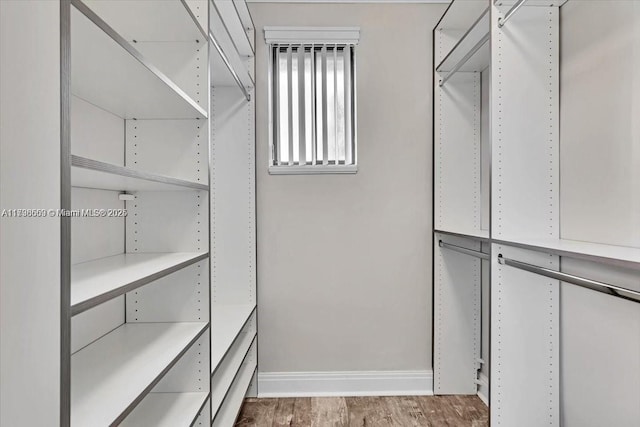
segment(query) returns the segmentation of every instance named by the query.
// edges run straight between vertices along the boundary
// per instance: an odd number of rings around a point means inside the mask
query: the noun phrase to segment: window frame
[[[356,47],[359,41],[360,31],[359,27],[264,27],[266,44],[267,42],[269,138],[268,173],[274,175],[313,174],[355,174],[358,170],[357,130],[357,82]],[[278,98],[275,94],[276,80],[274,72],[276,52],[282,45],[295,46],[348,46],[350,56],[350,78],[349,82],[350,106],[350,126],[345,122],[345,144],[349,143],[346,134],[349,128],[352,164],[335,164],[311,163],[295,164],[291,163],[283,164],[276,164],[277,158],[276,148],[278,143],[276,134],[277,124],[275,120],[279,119],[278,111],[280,104],[276,105]],[[315,117],[313,116],[311,134],[317,134]],[[311,102],[316,103],[316,93],[312,92]],[[300,125],[298,122],[292,126]]]

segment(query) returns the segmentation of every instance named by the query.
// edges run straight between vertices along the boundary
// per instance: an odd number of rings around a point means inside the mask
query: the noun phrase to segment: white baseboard
[[[489,392],[489,381],[488,377],[484,374],[480,372],[479,379],[480,384],[479,385],[477,394],[480,399],[488,406],[489,404],[489,398],[488,400]]]
[[[331,396],[387,396],[410,395],[433,395],[433,371],[360,371],[328,372],[264,372],[258,373],[258,397],[308,397]]]

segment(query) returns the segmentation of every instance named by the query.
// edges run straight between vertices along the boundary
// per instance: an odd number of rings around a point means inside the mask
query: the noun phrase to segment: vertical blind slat
[[[322,134],[323,138],[322,144],[323,154],[323,163],[325,166],[328,162],[328,140],[327,99],[327,50],[326,46],[322,46],[322,51],[321,49],[322,56],[321,60],[322,64],[322,70],[321,74],[322,78],[322,93],[321,97],[322,111],[322,122],[323,130]]]
[[[311,83],[311,114],[312,126],[311,130],[312,144],[312,163],[313,165],[317,164],[317,139],[316,116],[316,99],[315,72],[316,68],[315,61],[315,47],[312,43],[311,48],[311,65],[310,69]]]
[[[337,53],[338,47],[336,43],[333,50],[333,60],[334,92],[334,106],[333,110],[334,114],[334,146],[335,164],[337,165],[339,162],[339,149],[340,143],[338,140],[338,122],[339,124],[338,115],[338,78]]]
[[[299,164],[304,165],[306,164],[306,133],[305,124],[306,120],[305,107],[305,46],[301,45],[298,49],[298,110],[299,132]]]
[[[288,165],[294,165],[293,136],[293,95],[292,72],[292,47],[290,44],[287,48],[287,73],[288,95],[288,146],[289,158]]]
[[[351,126],[351,99],[350,95],[351,85],[351,65],[350,67],[351,57],[350,52],[351,50],[349,46],[345,46],[343,51],[344,61],[344,114],[345,156],[345,164],[352,164],[352,149]]]
[[[272,57],[273,62],[274,60],[274,71],[273,94],[274,127],[274,145],[275,157],[274,162],[277,166],[281,164],[281,145],[280,118],[280,59],[279,48],[276,44]]]

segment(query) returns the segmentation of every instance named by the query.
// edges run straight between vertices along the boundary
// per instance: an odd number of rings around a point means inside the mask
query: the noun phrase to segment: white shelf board
[[[255,26],[246,1],[244,0],[233,0],[237,11],[243,26],[245,30],[248,34],[248,38],[254,52],[255,52],[255,42],[254,38],[255,34]]]
[[[160,119],[207,118],[207,113],[192,99],[164,74],[148,61],[128,42],[104,22],[89,8],[78,0],[72,0],[71,17],[71,88],[73,95],[125,119]]]
[[[198,392],[170,393],[159,393],[153,392],[148,394],[145,398],[127,418],[120,425],[120,427],[137,427],[142,426],[165,427],[190,427],[199,414],[208,397],[208,393]]]
[[[214,373],[226,354],[234,343],[234,341],[255,310],[255,305],[249,304],[213,304],[211,308],[211,360],[212,374]]]
[[[231,388],[228,393],[222,406],[213,420],[212,426],[217,427],[224,427],[233,426],[235,421],[256,369],[256,362],[243,364]]]
[[[457,68],[457,71],[481,71],[487,68],[490,62],[490,45],[489,41],[490,25],[490,10],[488,7],[485,11],[446,56],[436,68],[436,71],[440,73],[449,73]],[[481,45],[480,49],[477,45]]]
[[[253,333],[249,333],[243,334],[242,339],[235,343],[232,350],[224,359],[219,370],[212,376],[211,385],[211,399],[212,417],[214,418],[223,405],[224,400],[228,393],[243,364],[247,358],[252,347],[256,340],[257,335],[254,330]]]
[[[165,1],[133,0],[122,1],[104,0],[83,0],[83,2],[124,38],[129,41],[147,42],[149,41],[164,42],[170,41],[193,42],[199,39],[201,43],[206,39],[206,35],[185,5],[181,0]]]
[[[435,229],[434,232],[452,235],[460,237],[486,241],[490,238],[488,230],[471,230],[473,231],[465,230],[457,230]]]
[[[202,334],[207,329],[207,322],[183,322],[179,323],[126,323],[71,356],[71,426],[100,426],[118,424],[132,410]]]
[[[561,6],[569,0],[529,0],[524,3],[523,7],[529,6],[544,7],[557,7]],[[503,8],[507,10],[515,4],[517,0],[493,0],[493,3],[498,7]]]
[[[208,191],[208,185],[144,172],[129,168],[72,155],[72,162],[71,185],[76,187],[92,188],[119,191],[188,191],[199,190]]]
[[[626,268],[640,270],[640,248],[611,245],[580,241],[561,239],[525,239],[503,240],[498,239],[491,241],[494,243],[517,247],[564,256],[598,262],[602,262]]]
[[[221,17],[218,13],[216,7],[210,7],[210,28],[209,37],[213,44],[213,50],[219,51],[219,55],[213,52],[211,55],[211,63],[212,85],[231,85],[231,83],[225,83],[225,80],[218,80],[217,73],[223,76],[228,73],[223,73],[221,69],[221,64],[223,64],[229,69],[230,73],[234,78],[234,84],[240,84],[247,92],[254,87],[255,83],[250,75],[244,60],[240,55],[229,34]],[[228,79],[226,76],[223,78]]]
[[[239,54],[246,57],[254,55],[254,50],[252,44],[249,40],[246,29],[241,20],[235,1],[223,0],[213,0],[218,11]]]
[[[483,12],[487,7],[489,3],[485,0],[456,0],[451,3],[436,26],[436,30],[452,31],[467,31]]]
[[[71,269],[71,314],[75,315],[118,296],[186,267],[208,257],[208,252],[180,252],[178,253],[126,253],[81,263],[73,265]]]

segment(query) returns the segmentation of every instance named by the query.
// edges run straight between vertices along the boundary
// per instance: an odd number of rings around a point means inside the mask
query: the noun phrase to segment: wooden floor
[[[258,399],[254,398],[246,399],[236,423],[236,427],[256,426],[261,427],[275,427],[290,426],[305,427],[364,426],[373,427],[406,426],[451,427],[488,427],[488,409],[477,396],[404,396],[402,397],[354,397]]]

